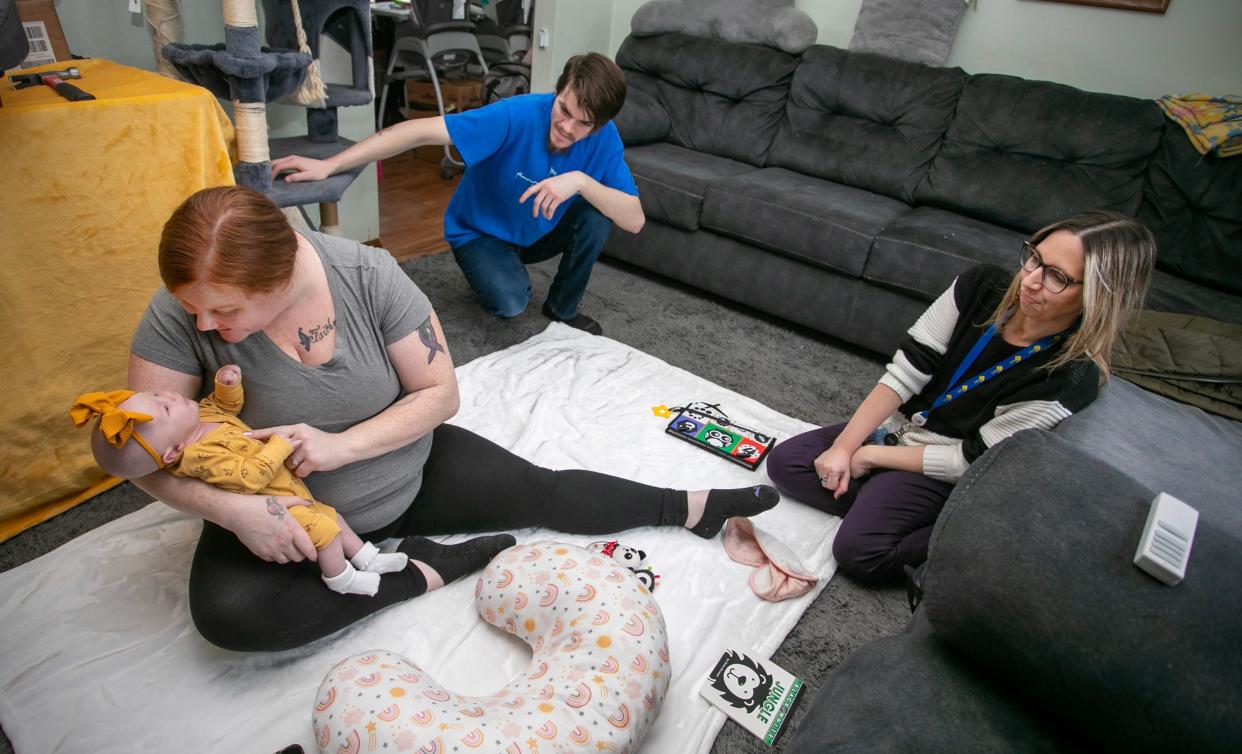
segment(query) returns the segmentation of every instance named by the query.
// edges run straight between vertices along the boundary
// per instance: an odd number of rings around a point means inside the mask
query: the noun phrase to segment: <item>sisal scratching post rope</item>
[[[306,76],[297,90],[286,98],[286,102],[306,107],[323,108],[327,101],[327,87],[321,76],[319,59],[313,58],[307,69]],[[311,51],[303,23],[299,0],[290,0],[291,8],[299,51],[310,55]]]
[[[180,11],[179,0],[143,0],[144,9],[143,13],[152,42],[158,72],[171,78],[180,79],[176,69],[161,53],[162,48],[169,43],[179,41],[182,35],[182,21]]]

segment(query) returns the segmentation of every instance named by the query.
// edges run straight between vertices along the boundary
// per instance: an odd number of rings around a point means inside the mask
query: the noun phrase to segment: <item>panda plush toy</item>
[[[650,592],[653,592],[657,584],[659,577],[647,562],[645,551],[624,545],[615,540],[593,542],[587,546],[588,550],[606,555],[626,566]]]

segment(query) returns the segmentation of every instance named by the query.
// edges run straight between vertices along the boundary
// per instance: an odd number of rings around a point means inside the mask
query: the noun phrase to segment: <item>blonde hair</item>
[[[1097,366],[1103,381],[1107,381],[1111,372],[1111,352],[1117,336],[1141,306],[1146,294],[1156,257],[1156,242],[1150,231],[1135,219],[1117,212],[1098,210],[1076,215],[1038,230],[1030,237],[1030,245],[1036,246],[1053,233],[1064,230],[1079,238],[1084,252],[1084,274],[1080,324],[1045,368],[1052,369],[1081,358],[1087,358]],[[998,323],[1018,307],[1022,280],[1027,273],[1019,269],[988,323]]]

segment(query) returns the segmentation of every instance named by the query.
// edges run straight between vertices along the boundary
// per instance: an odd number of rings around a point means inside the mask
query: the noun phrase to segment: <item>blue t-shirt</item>
[[[529,187],[549,177],[578,170],[609,187],[637,197],[637,188],[623,157],[623,146],[614,122],[609,122],[561,153],[550,152],[548,140],[555,94],[520,94],[480,108],[446,116],[445,125],[467,168],[445,214],[445,239],[455,248],[482,234],[527,248],[554,228],[571,202],[560,204],[550,221],[542,216],[532,217],[532,196],[520,205],[518,200]]]

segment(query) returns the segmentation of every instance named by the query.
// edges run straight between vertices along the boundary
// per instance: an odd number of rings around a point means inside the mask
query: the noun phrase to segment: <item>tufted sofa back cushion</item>
[[[949,124],[967,76],[959,68],[935,68],[865,53],[853,53],[827,46],[816,46],[805,51],[793,79],[785,120],[771,149],[768,164],[879,193],[911,203],[915,190],[929,168]]]
[[[1150,162],[1147,185],[1138,217],[1153,231],[1158,243],[1158,266],[1166,271],[1213,288],[1242,295],[1242,157],[1220,158],[1200,155],[1191,145],[1183,129],[1171,120],[1166,123],[1160,147]]]
[[[1028,233],[1081,211],[1106,208],[1134,216],[1140,205],[1148,159],[1157,147],[1163,128],[1163,117],[1153,102],[1117,95],[1085,92],[1072,87],[996,74],[981,74],[968,78],[940,151],[915,195],[915,200]]]
[[[682,147],[762,167],[784,114],[785,102],[798,58],[770,48],[673,34],[627,38],[617,53],[617,62],[624,71],[630,92],[653,109],[651,99],[661,104],[669,119],[666,141]]]

